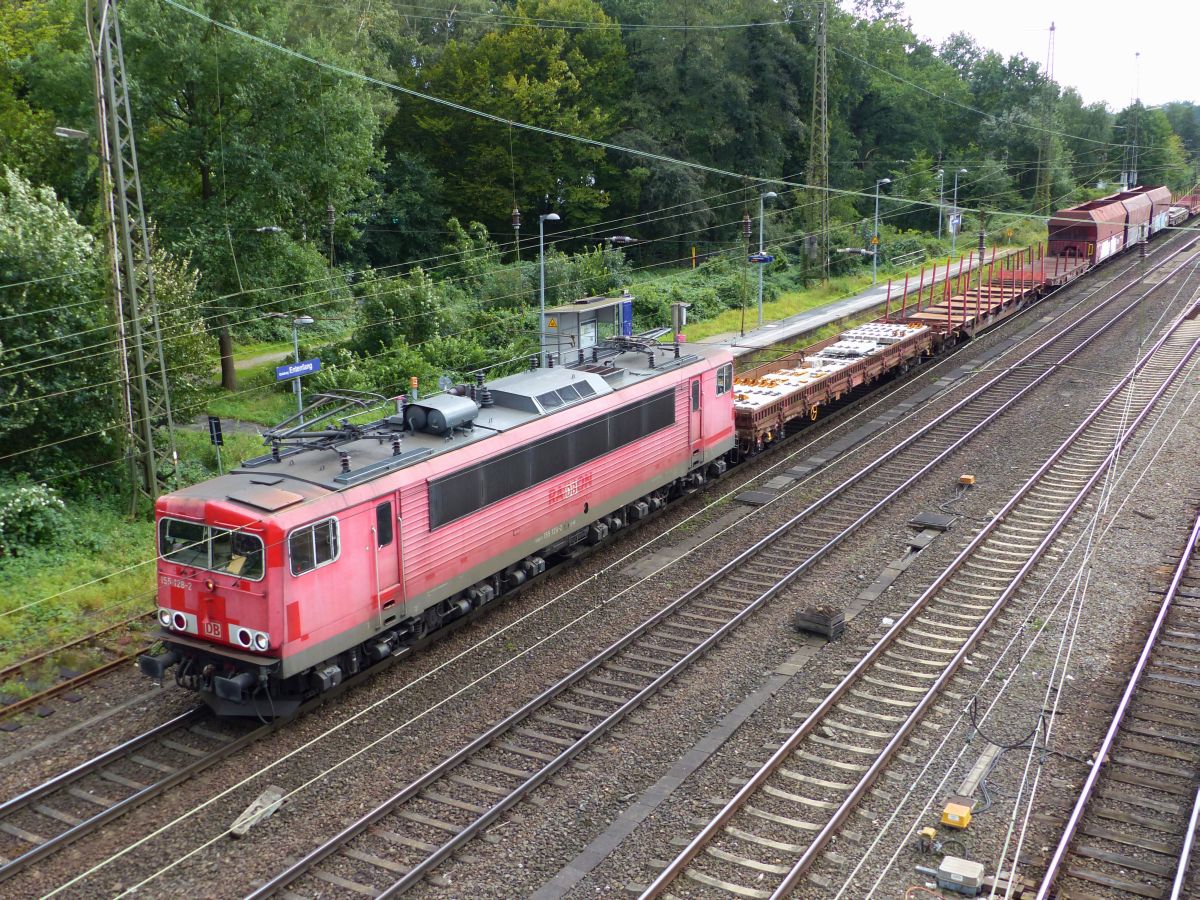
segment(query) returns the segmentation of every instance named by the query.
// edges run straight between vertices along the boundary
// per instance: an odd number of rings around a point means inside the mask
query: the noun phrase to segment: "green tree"
[[[203,23],[155,0],[124,0],[120,13],[147,214],[156,222],[158,243],[191,260],[200,275],[196,296],[206,304],[207,321],[220,340],[224,386],[237,386],[231,355],[231,334],[261,320],[263,311],[310,292],[313,280],[325,278],[317,305],[349,296],[345,286],[329,279],[329,268],[354,240],[376,203],[377,139],[386,108],[379,95],[357,81],[331,75],[303,61]],[[295,14],[303,4],[267,0],[211,1],[198,7],[218,20],[230,20],[251,33],[352,69],[365,59],[377,65],[371,47],[343,51],[343,39],[296,33]],[[90,98],[90,69],[86,53],[69,46],[48,54],[28,72],[32,93],[45,97],[68,122],[79,118],[67,97]],[[263,290],[279,284],[298,285],[294,289]],[[67,83],[76,85],[74,93],[61,89]]]
[[[39,475],[71,468],[73,463],[95,463],[111,458],[115,450],[112,427],[116,421],[115,391],[112,382],[116,371],[112,331],[105,301],[103,256],[92,237],[47,187],[37,188],[7,167],[0,182],[0,284],[0,370],[0,443],[6,455],[39,449],[16,457],[8,465]]]
[[[72,23],[74,10],[62,0],[39,2],[32,0],[10,0],[0,4],[0,166],[10,166],[28,174],[43,176],[52,168],[55,151],[52,129],[57,124],[51,111],[43,107],[31,96],[27,70],[41,48],[63,42]]]
[[[358,321],[351,343],[353,349],[362,354],[373,355],[399,344],[414,344],[426,341],[439,333],[441,325],[437,292],[434,282],[419,266],[402,276],[380,277],[370,272],[356,285],[355,292],[358,297]]]
[[[620,33],[612,28],[565,29],[542,26],[533,20],[543,20],[609,24],[610,20],[592,0],[520,0],[505,12],[507,25],[485,34],[477,41],[450,39],[432,64],[401,74],[423,90],[505,118],[597,139],[608,139],[620,124],[620,106],[628,76]],[[596,221],[608,202],[607,189],[613,173],[601,149],[506,127],[420,100],[401,100],[397,119],[404,124],[388,132],[397,142],[395,151],[415,153],[434,164],[446,186],[446,197],[461,216],[507,232],[514,195],[528,213],[552,205],[575,225]]]

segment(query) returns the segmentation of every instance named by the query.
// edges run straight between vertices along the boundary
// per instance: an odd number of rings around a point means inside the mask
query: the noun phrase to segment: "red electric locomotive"
[[[224,475],[158,499],[158,607],[164,653],[139,660],[143,672],[160,680],[171,666],[180,685],[195,690],[221,715],[278,716],[293,712],[298,705],[434,630],[528,581],[553,562],[660,508],[671,497],[722,473],[733,445],[733,360],[726,350],[672,345],[619,336],[602,343],[576,365],[539,368],[406,403],[400,398],[396,414],[365,424],[354,424],[352,415],[384,398],[327,394],[323,402],[337,404],[317,421],[289,420],[266,436],[272,452]]]

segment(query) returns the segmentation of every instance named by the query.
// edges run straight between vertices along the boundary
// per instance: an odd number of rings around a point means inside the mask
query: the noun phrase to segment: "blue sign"
[[[773,255],[765,253],[755,253],[748,257],[749,262],[760,264],[768,264],[774,261]]]
[[[276,381],[286,380],[314,373],[320,371],[321,366],[319,357],[297,363],[293,363],[282,366],[276,367]]]

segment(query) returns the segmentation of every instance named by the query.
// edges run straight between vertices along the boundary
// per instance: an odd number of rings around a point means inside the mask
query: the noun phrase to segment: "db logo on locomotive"
[[[567,483],[551,488],[549,494],[549,501],[553,504],[574,498],[584,491],[591,488],[592,480],[592,474],[585,474]]]

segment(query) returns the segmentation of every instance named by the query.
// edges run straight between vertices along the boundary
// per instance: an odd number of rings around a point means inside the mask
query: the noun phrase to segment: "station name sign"
[[[293,363],[282,366],[276,367],[276,381],[282,381],[314,373],[321,370],[320,358],[309,359],[297,363]]]

